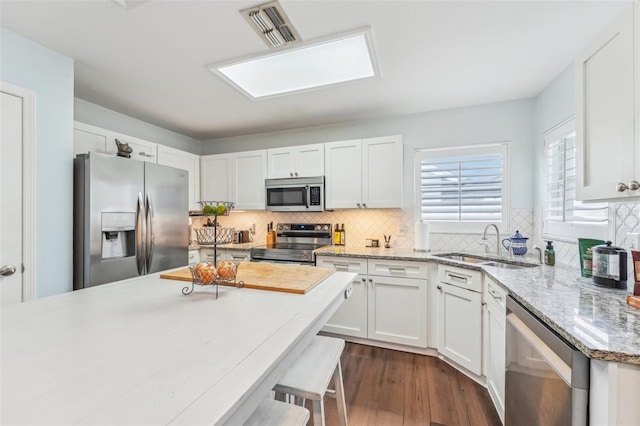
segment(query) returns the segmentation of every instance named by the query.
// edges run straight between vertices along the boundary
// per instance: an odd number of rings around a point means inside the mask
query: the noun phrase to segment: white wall
[[[79,98],[75,98],[74,103],[74,120],[142,139],[196,154],[200,154],[201,150],[201,142],[195,139],[131,117],[95,104]]]
[[[72,60],[0,27],[1,50],[0,55],[0,79],[35,92],[36,128],[35,136],[36,152],[36,268],[36,297],[42,297],[72,290],[72,237],[73,127],[73,95],[74,65]]]
[[[404,210],[413,208],[413,151],[418,148],[464,145],[502,141],[509,141],[512,168],[511,183],[511,207],[516,208],[531,208],[533,204],[533,166],[532,162],[533,108],[532,99],[512,101],[417,114],[382,118],[341,124],[210,140],[202,142],[202,154],[212,154],[315,143],[400,134],[404,140]]]

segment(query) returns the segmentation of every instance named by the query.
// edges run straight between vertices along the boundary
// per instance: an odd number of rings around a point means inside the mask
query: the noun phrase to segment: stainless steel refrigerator
[[[80,289],[186,265],[188,264],[188,172],[181,169],[109,155],[92,152],[76,156],[74,163],[74,289]]]

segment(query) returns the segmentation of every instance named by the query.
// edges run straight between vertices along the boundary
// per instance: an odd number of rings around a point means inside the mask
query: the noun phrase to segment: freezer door
[[[145,178],[146,226],[147,230],[146,243],[147,250],[146,259],[147,274],[187,265],[188,257],[188,171],[167,166],[150,163],[145,163]]]
[[[81,220],[85,226],[79,242],[77,238],[75,250],[80,250],[85,256],[76,256],[84,260],[81,281],[74,279],[74,288],[88,287],[134,277],[139,275],[137,262],[138,250],[135,243],[136,233],[135,227],[138,195],[144,193],[144,167],[142,162],[92,152],[84,160],[82,178],[83,182],[75,186],[83,189],[83,197],[76,196],[76,215],[82,215]]]

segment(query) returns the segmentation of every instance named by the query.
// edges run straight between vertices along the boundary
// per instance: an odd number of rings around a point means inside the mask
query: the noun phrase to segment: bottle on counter
[[[344,246],[346,243],[346,234],[344,224],[341,225],[340,236],[340,244]]]
[[[544,260],[546,265],[550,266],[554,266],[555,264],[555,251],[552,245],[552,241],[546,241],[547,245],[545,249],[544,256]]]
[[[341,234],[339,226],[339,224],[336,224],[334,229],[333,240],[334,245],[341,245]]]

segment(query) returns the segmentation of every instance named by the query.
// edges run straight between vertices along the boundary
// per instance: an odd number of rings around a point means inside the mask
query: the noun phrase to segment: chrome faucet
[[[500,236],[498,227],[494,224],[491,223],[486,225],[483,232],[482,240],[486,241],[487,239],[487,232],[489,228],[490,227],[494,227],[496,231],[496,255],[500,255]],[[481,242],[480,244],[487,244],[482,242]]]
[[[537,251],[539,263],[542,265],[543,262],[542,249],[536,245],[535,246],[534,244],[533,249]]]

